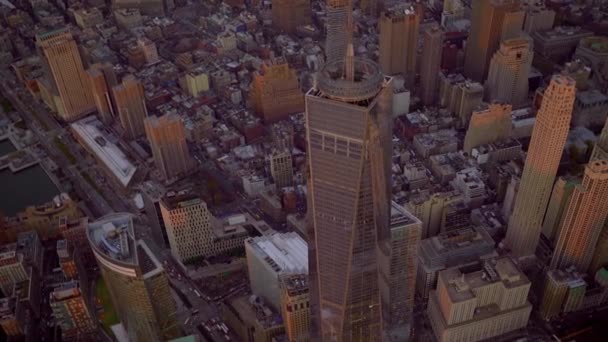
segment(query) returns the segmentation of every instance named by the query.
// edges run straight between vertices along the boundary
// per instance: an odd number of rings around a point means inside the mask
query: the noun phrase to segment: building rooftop
[[[159,261],[152,253],[144,241],[135,239],[133,215],[128,213],[114,213],[105,216],[94,222],[90,223],[87,228],[87,234],[90,242],[96,254],[100,254],[111,262],[118,264],[115,268],[116,272],[121,272],[128,276],[135,277],[140,273],[146,277],[162,271],[162,267]],[[128,269],[123,266],[131,267],[133,269]]]
[[[512,288],[526,285],[530,283],[528,279],[509,257],[501,257],[486,260],[475,264],[459,267],[454,267],[440,272],[439,277],[443,278],[445,284],[449,284],[448,289],[448,293],[453,303],[454,302],[466,301],[479,295],[477,289],[493,283],[501,282],[505,288]]]
[[[308,293],[309,289],[309,278],[308,274],[290,274],[286,275],[281,275],[281,288],[285,289],[289,296],[294,296],[303,294]]]
[[[125,188],[131,182],[137,170],[136,166],[131,163],[125,154],[121,151],[117,145],[111,142],[107,134],[103,129],[103,124],[94,116],[90,116],[75,122],[70,125],[73,131],[86,146],[112,173]]]
[[[421,221],[413,215],[402,206],[395,202],[391,202],[391,213],[390,224],[391,228],[406,226],[414,224],[421,223]]]
[[[294,232],[288,233],[278,233],[271,235],[252,238],[245,241],[257,255],[268,263],[278,273],[291,273],[308,274],[308,245],[298,234]]]
[[[63,301],[69,299],[82,296],[82,294],[80,289],[79,282],[75,280],[67,282],[65,282],[54,288],[53,292],[50,293],[50,303]]]
[[[455,263],[461,262],[460,258],[475,258],[493,252],[495,243],[492,238],[485,230],[480,228],[467,227],[441,233],[437,236],[421,240],[419,250],[419,257],[423,264],[430,268],[441,267]]]

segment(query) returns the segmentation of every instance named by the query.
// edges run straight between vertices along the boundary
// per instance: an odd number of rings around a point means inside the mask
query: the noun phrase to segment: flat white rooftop
[[[70,124],[74,134],[78,135],[80,141],[106,166],[124,187],[128,186],[137,170],[137,168],[129,161],[124,153],[113,143],[106,137],[100,128],[104,125],[94,116],[90,116]]]
[[[261,260],[270,260],[280,268],[280,273],[287,273],[308,274],[308,247],[306,242],[294,231],[289,233],[277,233],[272,235],[257,237],[246,240],[246,244],[250,245],[252,249]]]

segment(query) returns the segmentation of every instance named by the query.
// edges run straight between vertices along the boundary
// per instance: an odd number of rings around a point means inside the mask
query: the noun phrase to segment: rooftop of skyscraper
[[[136,239],[135,232],[134,215],[127,213],[113,213],[105,216],[94,222],[89,223],[87,230],[87,234],[90,242],[95,252],[110,260],[120,265],[124,265],[139,268],[144,276],[155,274],[162,270],[162,266],[156,257],[152,253],[146,243],[142,240]],[[137,271],[124,270],[124,267],[120,267],[120,272],[124,272],[132,277],[136,276]]]

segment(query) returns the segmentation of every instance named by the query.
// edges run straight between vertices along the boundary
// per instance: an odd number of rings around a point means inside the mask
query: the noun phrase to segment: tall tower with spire
[[[316,77],[316,85],[306,94],[306,115],[309,175],[308,183],[309,199],[309,257],[311,308],[311,341],[383,341],[389,297],[384,296],[388,291],[389,268],[390,252],[390,205],[391,109],[392,98],[391,79],[384,76],[376,62],[354,57],[352,38],[352,18],[346,17],[345,43],[342,57],[328,60]]]

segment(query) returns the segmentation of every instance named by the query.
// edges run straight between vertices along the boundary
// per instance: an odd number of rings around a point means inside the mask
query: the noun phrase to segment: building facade
[[[179,115],[173,113],[169,113],[160,117],[154,116],[147,117],[144,121],[146,135],[151,148],[156,167],[160,172],[164,179],[168,180],[185,175],[191,170],[194,165],[189,153],[184,125]]]
[[[279,31],[294,34],[298,26],[311,24],[311,7],[310,0],[275,0],[272,4],[272,19],[273,27]]]
[[[59,118],[65,121],[72,121],[95,110],[95,105],[88,79],[86,74],[78,47],[71,33],[65,29],[61,29],[42,34],[37,35],[36,40],[37,45],[40,50],[48,80],[50,84],[50,93],[59,97],[61,103],[55,103]]]
[[[143,87],[140,81],[131,75],[123,77],[122,83],[113,87],[112,90],[120,122],[125,134],[128,139],[134,139],[145,134],[144,120],[147,116]]]
[[[144,241],[135,239],[133,216],[127,213],[114,213],[105,216],[94,222],[89,223],[87,230],[87,235],[112,301],[119,317],[129,335],[129,340],[140,341],[163,341],[180,336],[181,332],[176,319],[176,307],[170,292],[167,276],[160,262],[152,253]]]
[[[531,70],[533,55],[529,39],[525,38],[516,38],[503,41],[500,45],[499,49],[494,55],[491,60],[488,73],[488,77],[485,84],[486,89],[485,94],[488,100],[508,103],[515,107],[523,105],[526,101],[528,97],[528,79]]]
[[[459,341],[474,341],[483,340],[504,334],[525,327],[528,322],[532,307],[527,298],[531,283],[522,271],[518,269],[515,263],[507,257],[502,257],[488,260],[466,267],[455,267],[439,272],[437,291],[432,291],[429,300],[427,312],[435,335],[440,342]]]
[[[596,245],[608,216],[608,160],[597,160],[587,164],[581,185],[574,188],[559,231],[559,235],[551,263],[551,268],[566,268],[572,266],[581,271],[586,271],[591,263]]]
[[[282,275],[280,280],[281,296],[281,310],[286,334],[289,342],[306,342],[310,341],[310,298],[308,282],[309,280],[308,274]]]
[[[176,258],[182,262],[186,262],[194,258],[215,256],[239,248],[243,248],[243,241],[247,236],[246,232],[228,227],[219,227],[217,222],[209,211],[205,202],[196,194],[189,190],[185,190],[177,192],[168,192],[160,202],[160,212],[171,251]]]
[[[511,112],[512,106],[508,104],[494,102],[484,107],[473,111],[465,137],[463,148],[465,152],[471,153],[472,149],[476,147],[500,141],[510,137],[512,127]]]
[[[499,45],[502,40],[515,37],[520,31],[524,21],[524,14],[520,9],[520,5],[518,0],[473,0],[471,6],[471,26],[469,35],[466,46],[465,54],[464,75],[471,79],[478,82],[483,82],[486,78],[491,58],[498,49]]]
[[[386,10],[381,15],[379,21],[379,35],[380,53],[379,62],[383,72],[390,75],[397,74],[404,74],[408,87],[412,87],[416,72],[416,65],[420,19],[420,15],[415,12],[414,8],[408,5],[399,5]]]
[[[506,236],[506,244],[518,258],[533,255],[539,241],[542,222],[550,197],[553,185],[566,140],[569,130],[576,88],[574,80],[565,76],[555,75],[544,93],[542,103],[537,115],[526,160],[525,165]]]
[[[282,275],[295,274],[308,274],[308,245],[298,234],[294,232],[288,233],[279,233],[269,236],[263,236],[247,239],[245,242],[245,246],[250,284],[253,294],[261,297],[276,310],[280,311],[281,305],[281,299],[280,278]]]
[[[387,326],[388,334],[392,340],[405,340],[411,335],[412,317],[414,306],[418,260],[418,247],[421,236],[422,225],[421,221],[395,202],[391,202],[391,221],[390,226],[391,234],[390,243],[391,247],[389,287],[389,296],[386,300],[389,304],[390,315],[387,320]]]
[[[291,114],[302,112],[304,109],[304,96],[300,88],[299,80],[295,70],[291,68],[285,59],[281,58],[277,58],[267,61],[263,64],[261,72],[254,75],[251,85],[251,98],[255,112],[259,117],[263,118],[266,123],[272,123],[286,118]]]
[[[420,88],[422,102],[426,105],[434,105],[437,99],[439,71],[440,71],[444,35],[442,29],[437,25],[433,25],[426,29],[423,34],[424,44],[421,60],[420,69]]]
[[[312,332],[320,334],[311,339],[347,341],[380,341],[382,333],[383,307],[379,291],[389,285],[379,283],[389,278],[388,273],[380,276],[379,272],[386,272],[389,259],[390,179],[392,79],[384,77],[379,66],[371,61],[354,58],[351,44],[345,61],[335,60],[326,64],[317,77],[317,86],[311,89],[306,96],[307,149],[310,174],[307,187],[309,200],[309,228],[313,237],[309,240],[312,290],[311,303]],[[344,74],[333,74],[331,70],[344,70]]]
[[[282,150],[275,150],[271,153],[269,157],[270,165],[270,170],[272,178],[277,188],[278,189],[286,187],[293,186],[293,171],[292,156],[290,151],[286,149]]]

